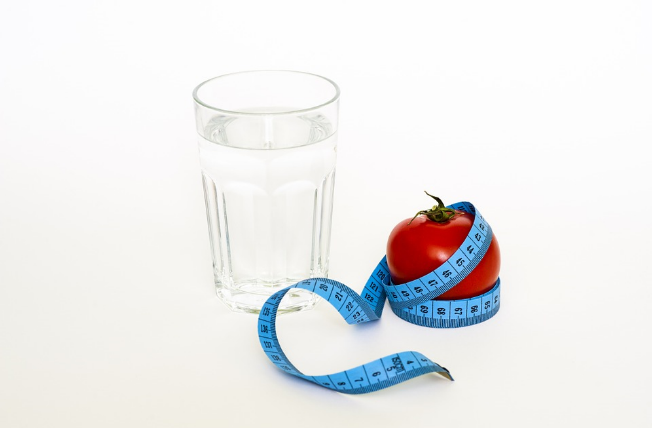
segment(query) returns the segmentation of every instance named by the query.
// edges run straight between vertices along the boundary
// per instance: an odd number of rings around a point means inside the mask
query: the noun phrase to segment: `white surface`
[[[645,1],[453,2],[405,2],[392,3],[280,1],[87,2],[5,1],[0,21],[0,427],[116,427],[363,426],[625,426],[646,427],[652,425],[651,320],[649,155],[644,150],[652,139],[652,7]],[[501,312],[487,323],[464,329],[432,330],[403,323],[387,310],[381,322],[362,327],[349,327],[326,305],[280,319],[281,338],[292,361],[309,374],[345,369],[395,351],[418,350],[451,370],[456,383],[431,375],[373,394],[347,397],[290,377],[271,366],[256,341],[256,317],[231,313],[214,297],[191,100],[194,85],[212,76],[244,69],[294,68],[328,76],[342,88],[340,143],[330,275],[359,290],[382,254],[389,231],[399,221],[432,204],[422,190],[440,195],[445,201],[470,200],[478,206],[493,227],[501,245],[503,293]]]

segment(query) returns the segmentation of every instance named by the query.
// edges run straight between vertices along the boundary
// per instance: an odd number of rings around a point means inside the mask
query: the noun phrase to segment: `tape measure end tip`
[[[442,369],[445,371],[440,372],[436,372],[440,375],[451,381],[454,381],[454,379],[448,370],[442,367]]]

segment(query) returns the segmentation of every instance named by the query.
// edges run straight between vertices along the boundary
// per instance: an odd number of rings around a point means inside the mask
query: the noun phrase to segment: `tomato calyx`
[[[439,223],[444,223],[446,222],[455,216],[456,212],[454,209],[448,208],[446,207],[440,198],[429,194],[427,191],[424,191],[427,195],[434,199],[438,203],[431,208],[427,210],[423,210],[418,212],[410,221],[408,225],[412,223],[419,215],[425,215],[430,220]]]

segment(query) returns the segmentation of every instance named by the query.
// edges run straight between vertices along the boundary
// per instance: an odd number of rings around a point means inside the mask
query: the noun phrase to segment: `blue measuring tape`
[[[261,346],[270,360],[281,370],[329,389],[350,394],[360,394],[380,390],[428,373],[436,373],[452,381],[450,371],[417,352],[408,351],[390,355],[348,370],[333,374],[314,376],[304,374],[291,363],[281,348],[276,331],[276,320],[278,308],[284,295],[294,287],[315,293],[330,303],[349,324],[357,324],[380,319],[387,298],[394,313],[404,320],[417,325],[436,328],[452,328],[472,325],[488,320],[498,312],[500,305],[500,278],[491,290],[479,296],[467,299],[444,301],[433,300],[459,283],[473,270],[484,256],[491,242],[493,230],[472,204],[468,202],[460,202],[447,207],[475,215],[474,222],[464,242],[448,260],[429,274],[410,282],[396,285],[391,282],[390,274],[385,256],[379,263],[360,294],[340,282],[325,278],[315,278],[307,279],[277,292],[266,301],[261,310],[258,321],[258,333]]]

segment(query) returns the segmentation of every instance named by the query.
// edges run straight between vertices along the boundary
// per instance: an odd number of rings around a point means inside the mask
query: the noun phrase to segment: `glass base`
[[[256,283],[251,283],[239,284],[235,287],[225,287],[221,284],[216,283],[216,295],[234,312],[258,314],[266,300],[272,295],[283,288],[293,285],[300,280],[294,280],[272,285]],[[281,302],[278,312],[279,314],[295,312],[312,309],[320,299],[316,294],[300,289],[293,289],[286,294]]]

